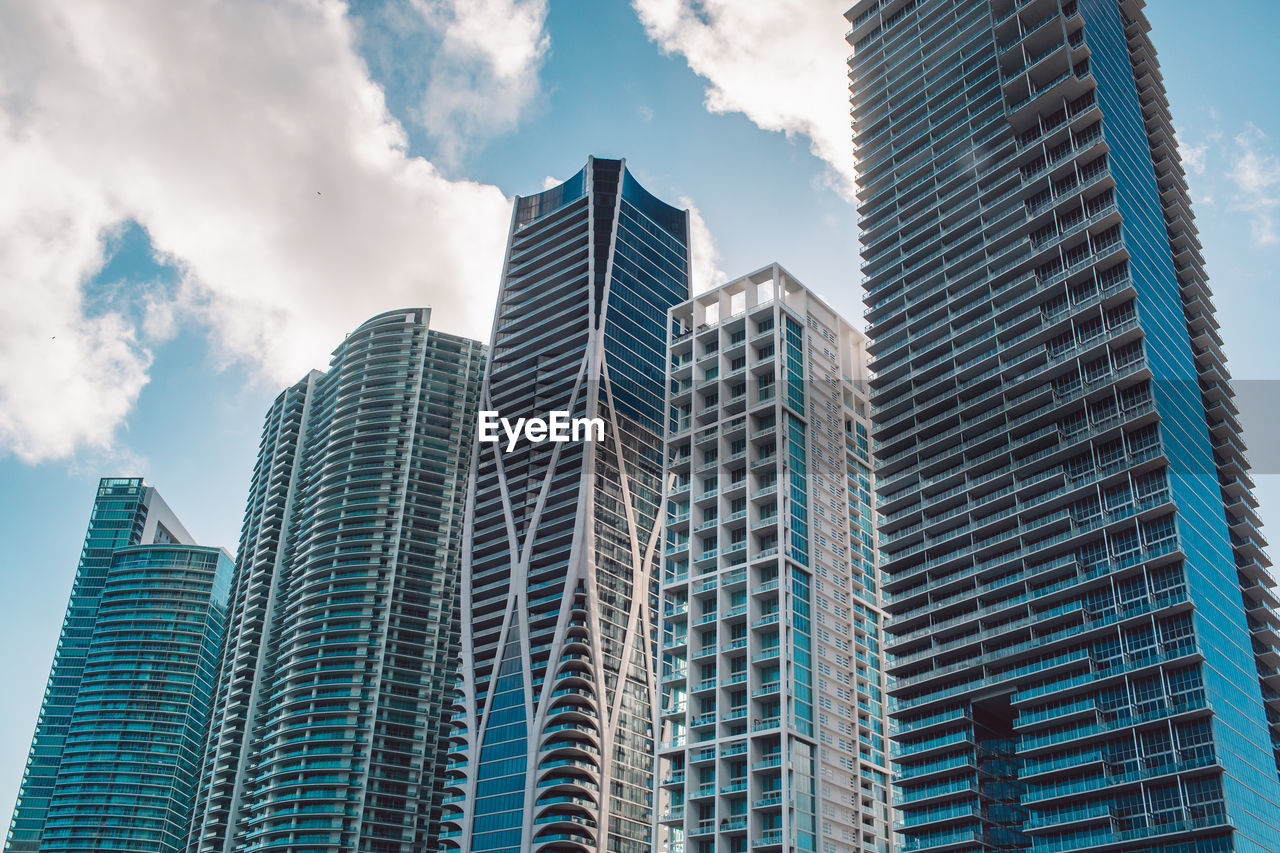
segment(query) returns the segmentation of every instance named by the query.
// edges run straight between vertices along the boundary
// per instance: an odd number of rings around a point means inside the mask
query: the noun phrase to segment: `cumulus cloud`
[[[354,27],[340,0],[193,0],[184,3],[26,0],[7,4],[0,42],[0,292],[0,447],[30,461],[66,456],[82,446],[106,447],[147,381],[153,340],[172,333],[176,320],[203,322],[227,359],[247,362],[276,384],[292,381],[312,366],[322,366],[343,333],[382,309],[425,304],[433,307],[433,326],[482,338],[489,330],[510,204],[496,187],[445,179],[429,161],[408,155],[405,135],[355,49]],[[131,311],[88,290],[104,262],[104,240],[128,221],[144,227],[158,256],[179,272],[175,290],[135,292]],[[470,26],[455,20],[458,44],[468,44]],[[506,4],[481,4],[486,14]]]
[[[760,128],[808,138],[811,152],[826,162],[831,182],[847,197],[852,198],[854,178],[846,59],[849,49],[842,36],[846,29],[843,14],[850,5],[849,0],[778,0],[768,3],[733,0],[633,0],[633,5],[649,36],[664,52],[682,55],[692,70],[707,80],[706,107],[716,113],[740,112]]]
[[[7,116],[0,115],[0,211],[0,283],[5,307],[0,313],[0,445],[29,460],[70,454],[78,444],[106,450],[117,424],[124,418],[147,379],[151,354],[141,346],[133,327],[120,313],[110,311],[86,316],[81,282],[102,265],[103,223],[112,217],[111,204],[97,193],[62,174],[45,150],[10,143],[14,132]]]
[[[1185,139],[1181,132],[1175,132],[1175,139],[1182,161],[1187,173],[1195,175],[1204,174],[1206,167],[1206,161],[1209,150],[1209,143],[1192,144]]]
[[[1197,206],[1215,205],[1214,187],[1217,182],[1217,169],[1212,169],[1222,148],[1223,134],[1215,126],[1199,144],[1194,143],[1180,130],[1175,129],[1175,141],[1189,185],[1191,196]]]
[[[1253,242],[1260,246],[1280,245],[1280,232],[1277,228],[1276,213],[1280,205],[1280,159],[1272,150],[1269,137],[1257,127],[1251,124],[1234,138],[1235,149],[1229,176],[1237,191],[1232,205],[1249,216]]]
[[[412,115],[431,136],[443,161],[453,165],[473,141],[513,128],[525,109],[540,91],[538,73],[551,44],[546,32],[547,0],[407,0],[417,22],[435,44],[421,96]]]
[[[687,197],[682,196],[678,200],[678,206],[689,209],[689,245],[691,269],[691,293],[695,295],[708,291],[728,281],[727,274],[719,268],[719,253],[715,245],[711,231],[696,205]]]

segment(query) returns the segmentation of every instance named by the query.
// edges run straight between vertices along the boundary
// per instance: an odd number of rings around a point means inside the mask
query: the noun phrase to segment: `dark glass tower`
[[[448,732],[443,711],[458,665],[459,537],[483,352],[481,344],[428,329],[428,309],[406,309],[375,316],[351,333],[336,350],[328,373],[315,372],[280,395],[268,412],[244,519],[205,766],[189,850],[194,851],[273,850],[300,853],[412,853],[436,849]]]
[[[105,478],[100,481],[34,736],[4,850],[14,853],[34,853],[39,850],[50,800],[53,794],[101,600],[115,550],[134,545],[171,542],[193,544],[187,532],[155,490],[139,478]]]
[[[866,294],[875,374],[872,397],[891,670],[891,708],[903,851],[1280,851],[1280,791],[1269,721],[1277,716],[1274,598],[1185,184],[1141,0],[861,0],[850,13],[851,72]]]
[[[45,823],[40,850],[49,853],[83,853],[87,851],[133,851],[137,853],[177,853],[185,848],[202,754],[233,561],[222,549],[179,545],[145,545],[115,550],[102,591],[81,681]]]
[[[667,310],[689,296],[688,215],[650,196],[618,160],[595,159],[561,186],[516,201],[481,408],[513,419],[561,411],[606,422],[603,442],[477,444],[468,516],[464,576],[463,682],[455,723],[454,789],[448,802],[446,841],[463,851],[650,851],[656,686],[657,518],[662,499],[663,409]]]

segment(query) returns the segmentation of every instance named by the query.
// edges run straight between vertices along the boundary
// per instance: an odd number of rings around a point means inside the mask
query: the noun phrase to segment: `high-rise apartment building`
[[[139,853],[178,853],[185,849],[202,755],[233,564],[230,555],[218,548],[168,544],[135,546],[115,550],[102,588],[82,675],[44,825],[39,849],[45,853],[84,853],[97,850]]]
[[[668,495],[662,581],[662,734],[657,824],[668,832],[668,851],[683,853],[805,852],[885,853],[890,832],[882,620],[874,541],[865,341],[859,332],[776,264],[687,301],[672,311],[669,372]]]
[[[328,373],[314,372],[279,396],[267,414],[244,519],[203,773],[189,849],[205,853],[247,850],[407,853],[436,849],[448,732],[444,709],[457,667],[459,644],[457,604],[460,532],[483,352],[481,344],[428,329],[428,309],[384,312],[361,325],[336,348]]]
[[[448,801],[446,850],[647,853],[651,848],[655,716],[657,710],[656,633],[658,536],[662,489],[665,334],[668,309],[689,297],[688,214],[652,197],[619,161],[592,158],[578,175],[545,192],[516,200],[480,409],[513,420],[563,412],[573,418],[601,419],[600,440],[478,442],[468,508],[463,587],[464,657],[461,691],[455,715],[454,787]]]
[[[1182,169],[1141,0],[862,0],[849,12],[852,90],[866,296],[874,373],[872,403],[891,669],[892,750],[904,851],[1280,851],[1280,792],[1270,724],[1278,715],[1274,598]]]
[[[39,850],[85,668],[104,587],[117,549],[143,544],[164,543],[193,544],[190,536],[154,488],[139,478],[105,478],[100,481],[30,751],[5,846],[6,853],[35,853]]]

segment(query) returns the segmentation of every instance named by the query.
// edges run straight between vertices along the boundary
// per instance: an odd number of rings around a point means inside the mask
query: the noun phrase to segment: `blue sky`
[[[848,201],[841,4],[808,0],[752,4],[708,0],[692,15],[685,0],[594,3],[583,0],[367,0],[350,11],[337,1],[160,5],[138,12],[103,5],[10,0],[0,44],[0,240],[0,533],[7,544],[0,578],[0,669],[6,688],[0,706],[0,811],[13,802],[99,475],[145,475],[201,541],[234,549],[263,412],[280,387],[323,359],[344,333],[378,310],[413,304],[433,305],[433,325],[465,334],[487,331],[511,195],[532,193],[580,168],[588,154],[620,156],[657,196],[695,206],[709,235],[698,244],[700,279],[741,274],[777,260],[851,317],[859,316],[855,210]],[[1238,381],[1280,379],[1275,269],[1280,258],[1280,114],[1276,101],[1280,3],[1234,0],[1229,8],[1196,0],[1158,0],[1148,11],[1184,153],[1230,367]],[[1246,422],[1266,519],[1280,523],[1280,467],[1265,417]]]

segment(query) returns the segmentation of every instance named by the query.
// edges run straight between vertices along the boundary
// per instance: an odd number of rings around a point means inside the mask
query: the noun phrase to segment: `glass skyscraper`
[[[49,853],[82,853],[96,850],[141,853],[177,853],[185,848],[208,721],[209,709],[233,561],[222,549],[170,544],[137,546],[115,550],[102,590],[81,680],[48,809],[39,850]]]
[[[776,264],[694,298],[672,310],[669,375],[668,483],[662,582],[662,744],[657,818],[671,853],[884,852],[890,827],[882,620],[874,539],[865,338]]]
[[[81,684],[104,587],[117,549],[143,544],[164,543],[194,544],[187,532],[153,487],[147,485],[141,478],[105,478],[100,481],[58,643],[5,848],[13,853],[36,853],[39,849]]]
[[[889,641],[898,827],[905,851],[1280,851],[1280,792],[1270,724],[1277,716],[1274,598],[1185,183],[1141,0],[862,0],[850,11],[851,75],[867,310],[874,374],[872,400]]]
[[[651,852],[655,714],[657,709],[656,637],[658,518],[662,500],[663,402],[667,310],[689,296],[688,214],[659,201],[640,186],[621,161],[591,158],[583,170],[557,187],[516,201],[480,408],[507,418],[546,417],[554,410],[605,422],[603,441],[477,443],[468,509],[463,584],[464,662],[455,731],[452,795],[447,799],[445,849],[468,851],[582,851]]]
[[[445,703],[458,667],[459,544],[476,401],[485,353],[479,343],[428,329],[428,309],[388,311],[363,323],[336,348],[328,373],[314,372],[279,395],[267,414],[245,513],[205,761],[189,849],[194,853],[252,850],[406,853],[437,849],[446,747]]]

